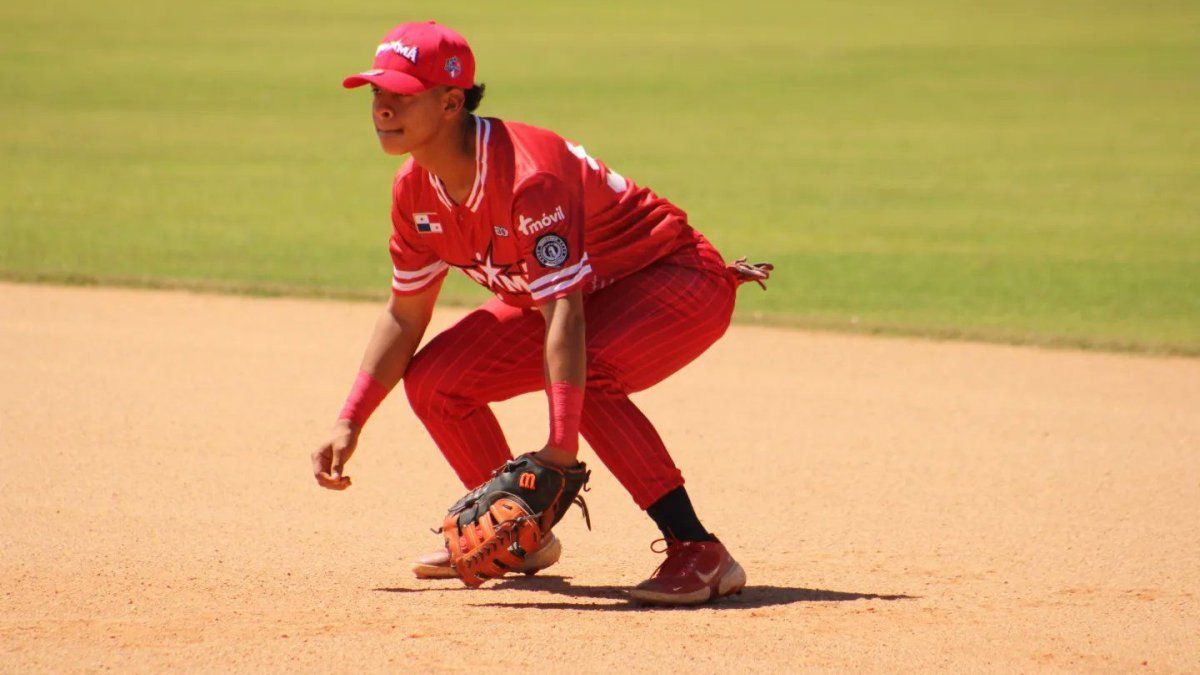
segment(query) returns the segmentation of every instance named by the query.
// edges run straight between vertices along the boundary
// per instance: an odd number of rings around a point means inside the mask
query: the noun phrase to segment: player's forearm
[[[404,375],[430,321],[443,280],[439,279],[416,295],[391,295],[384,312],[379,316],[363,356],[360,371],[368,374],[388,390],[392,389]]]
[[[558,382],[565,382],[582,389],[586,382],[586,328],[581,294],[576,294],[556,301],[547,310],[543,310],[547,325],[545,344],[545,367],[548,385]]]
[[[364,353],[360,367],[361,371],[369,374],[381,385],[390,390],[401,380],[413,355],[423,336],[427,322],[398,319],[392,312],[384,310],[379,317]]]
[[[362,360],[359,371],[338,419],[349,423],[353,428],[360,428],[405,373],[429,322],[440,287],[439,280],[423,292],[412,296],[391,296],[385,311],[378,318]]]
[[[549,435],[547,444],[538,454],[540,461],[561,466],[575,465],[578,448],[578,439],[586,381],[586,334],[583,307],[582,294],[577,292],[569,296],[555,301],[541,310],[546,321],[545,366],[549,412]]]
[[[413,323],[397,317],[390,310],[382,313],[377,321],[362,360],[359,372],[338,418],[340,423],[348,424],[352,429],[360,429],[391,390],[401,379],[423,334],[426,322]]]

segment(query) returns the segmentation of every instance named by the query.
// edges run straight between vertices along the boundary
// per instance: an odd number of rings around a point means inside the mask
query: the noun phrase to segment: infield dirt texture
[[[462,490],[399,394],[387,401],[372,421],[348,470],[355,484],[343,494],[313,484],[307,454],[328,428],[377,308],[361,303],[206,296],[178,292],[71,289],[0,284],[0,405],[4,411],[0,505],[4,612],[0,624],[4,670],[426,670],[478,672],[485,654],[489,670],[567,672],[794,670],[1107,670],[1196,671],[1200,626],[1196,446],[1200,433],[1200,363],[1193,359],[1085,353],[737,327],[698,362],[637,400],[655,421],[679,461],[707,524],[725,540],[749,572],[743,596],[696,610],[636,610],[622,596],[661,559],[648,549],[657,531],[598,463],[589,499],[595,530],[589,533],[574,509],[559,526],[565,558],[545,575],[465,590],[458,581],[420,582],[409,574],[406,559],[440,543],[429,530]],[[515,448],[532,448],[545,437],[544,399],[529,395],[497,407]],[[459,314],[451,309],[434,317],[439,328]]]

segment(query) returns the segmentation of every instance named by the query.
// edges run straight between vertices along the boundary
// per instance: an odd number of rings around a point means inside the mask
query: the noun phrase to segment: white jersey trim
[[[483,200],[487,171],[488,146],[490,138],[491,126],[490,120],[475,116],[475,178],[470,192],[464,204],[470,211],[476,211]],[[429,180],[440,202],[448,209],[453,209],[456,205],[445,190],[445,186],[441,179],[429,172]]]
[[[578,274],[571,278],[554,285],[532,293],[531,294],[532,299],[536,301],[555,294],[563,290],[570,288],[588,277],[593,272],[590,265],[581,269]]]
[[[476,117],[476,123],[475,127],[476,135],[475,141],[476,145],[476,163],[475,182],[465,204],[469,210],[476,211],[483,200],[487,171],[488,147],[491,129],[491,121],[484,118]]]
[[[560,292],[573,286],[585,279],[593,272],[585,254],[577,264],[554,273],[540,278],[530,284],[531,298],[536,301]]]
[[[441,203],[448,209],[453,209],[455,205],[445,191],[440,179],[430,172],[429,176],[429,180],[435,191],[435,193]]]
[[[394,278],[398,280],[411,280],[423,277],[432,273],[435,274],[447,268],[448,264],[440,260],[418,270],[412,271],[401,270],[394,267],[393,272]]]
[[[588,259],[588,255],[585,253],[578,263],[550,274],[543,276],[532,282],[530,286],[531,290],[536,291],[541,287],[566,277],[575,275],[583,266],[589,266]]]
[[[410,283],[401,282],[396,280],[392,280],[392,288],[397,291],[402,292],[410,292],[420,290],[432,284],[438,277],[435,275],[430,278]]]
[[[439,261],[415,271],[404,271],[394,268],[393,272],[392,289],[401,292],[411,292],[425,288],[438,278],[438,276],[448,268],[448,264],[443,261]]]

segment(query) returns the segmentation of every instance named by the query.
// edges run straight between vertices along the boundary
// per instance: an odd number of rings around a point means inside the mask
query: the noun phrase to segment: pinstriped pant
[[[656,429],[627,396],[656,384],[698,357],[727,330],[734,304],[736,284],[719,264],[690,247],[585,297],[588,374],[581,425],[582,436],[643,510],[684,482]],[[403,381],[411,406],[468,490],[487,480],[493,470],[513,456],[488,403],[545,389],[543,358],[545,324],[538,310],[514,308],[494,298],[436,337],[412,359]]]

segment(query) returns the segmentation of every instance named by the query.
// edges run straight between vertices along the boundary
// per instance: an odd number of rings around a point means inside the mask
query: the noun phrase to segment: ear
[[[443,97],[443,111],[446,116],[451,117],[458,115],[464,109],[465,103],[465,93],[461,88],[448,87],[446,92]]]

